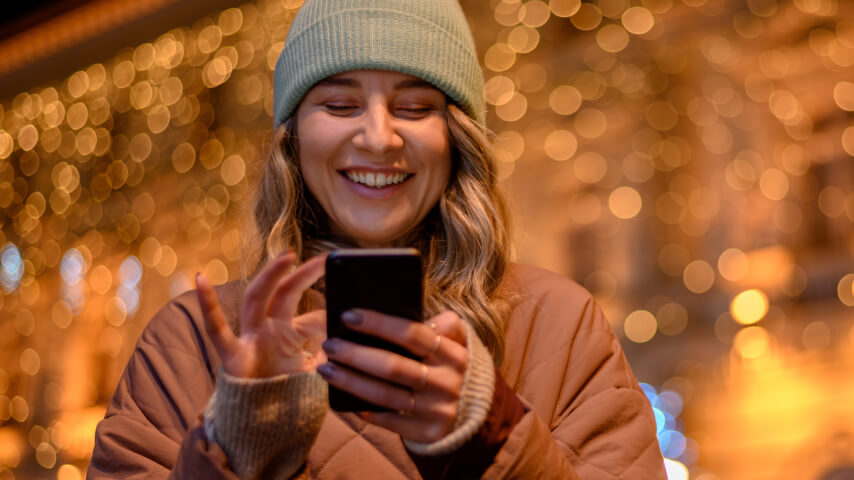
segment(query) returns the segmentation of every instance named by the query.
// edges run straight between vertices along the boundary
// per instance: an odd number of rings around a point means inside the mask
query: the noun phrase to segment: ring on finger
[[[418,383],[414,389],[415,391],[419,391],[423,389],[426,385],[428,373],[428,368],[424,363],[420,364],[421,368],[421,375],[420,379]]]

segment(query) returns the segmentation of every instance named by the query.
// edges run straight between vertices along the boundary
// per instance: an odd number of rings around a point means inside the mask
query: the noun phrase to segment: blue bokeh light
[[[661,433],[664,429],[666,425],[666,419],[664,413],[660,409],[654,407],[653,412],[655,420],[657,433]]]
[[[60,272],[63,279],[67,285],[75,285],[81,281],[85,274],[88,267],[85,260],[80,252],[73,247],[64,254],[60,264]]]
[[[124,284],[138,285],[142,278],[143,268],[139,259],[135,256],[129,256],[121,263],[119,270],[119,279]]]
[[[664,390],[658,395],[656,404],[654,406],[666,411],[675,417],[679,416],[683,407],[683,401],[681,395],[675,392],[667,390]]]
[[[686,438],[682,433],[674,430],[666,430],[661,434],[659,436],[659,443],[661,447],[663,455],[668,458],[677,458],[681,456],[685,450],[686,446]]]
[[[135,285],[121,284],[117,289],[116,295],[125,304],[127,313],[131,314],[136,313],[139,307],[139,293],[138,289]]]
[[[656,389],[652,386],[646,383],[640,382],[639,385],[651,404],[654,404],[657,397]]]
[[[695,463],[697,458],[696,443],[686,437],[683,432],[685,426],[679,417],[683,409],[683,399],[679,393],[668,390],[663,390],[659,393],[654,387],[646,383],[638,383],[651,405],[656,425],[657,437],[662,454],[665,459],[681,459],[689,464]]]
[[[11,243],[7,243],[0,253],[0,283],[6,293],[10,293],[16,289],[19,285],[24,272],[24,265],[20,252],[16,246]]]

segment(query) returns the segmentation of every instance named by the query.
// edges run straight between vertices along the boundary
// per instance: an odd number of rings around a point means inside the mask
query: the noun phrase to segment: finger
[[[228,326],[224,315],[214,290],[208,279],[200,273],[196,275],[196,281],[197,293],[207,334],[212,341],[221,359],[225,359],[229,358],[231,353],[234,349],[236,340],[233,332]]]
[[[425,443],[431,443],[440,440],[453,430],[454,419],[435,418],[427,419],[420,416],[411,416],[393,412],[359,412],[358,415],[365,420],[373,424],[399,434],[403,438],[413,441]]]
[[[329,359],[349,368],[389,382],[404,386],[416,391],[435,390],[451,397],[456,397],[462,388],[463,380],[463,373],[451,368],[436,366],[429,367],[425,364],[383,349],[367,346],[336,338],[331,338],[322,343]]]
[[[294,316],[303,293],[320,279],[325,274],[325,260],[327,255],[323,254],[312,258],[299,267],[286,277],[280,280],[272,295],[272,302],[269,307],[267,314],[275,318],[290,318]]]
[[[432,323],[434,331],[439,334],[449,338],[462,345],[466,345],[467,339],[467,329],[462,319],[455,312],[449,311],[445,311],[425,321],[428,326]]]
[[[269,265],[264,268],[249,285],[244,294],[241,330],[251,330],[255,328],[265,319],[271,296],[279,280],[296,261],[295,252],[291,251],[278,257]]]
[[[465,345],[456,342],[449,338],[441,336],[426,324],[367,310],[357,309],[346,312],[342,315],[342,321],[351,329],[381,338],[407,349],[415,355],[424,359],[426,363],[432,364],[451,363],[458,367],[465,368],[468,356]]]
[[[365,375],[338,364],[327,363],[317,368],[318,373],[330,384],[376,405],[393,410],[410,411],[412,394],[409,389],[391,384]]]

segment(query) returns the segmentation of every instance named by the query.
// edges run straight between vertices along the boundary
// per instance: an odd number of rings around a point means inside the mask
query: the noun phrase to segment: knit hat
[[[466,19],[457,0],[306,0],[292,23],[274,72],[274,126],[278,127],[292,114],[303,97],[313,85],[325,78],[348,71],[367,69],[396,71],[423,79],[442,91],[475,121],[482,125],[485,118],[484,81],[477,57],[473,38]]]

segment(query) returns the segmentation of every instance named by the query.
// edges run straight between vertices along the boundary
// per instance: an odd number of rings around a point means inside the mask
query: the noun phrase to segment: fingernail
[[[330,379],[333,375],[334,369],[331,365],[327,363],[322,365],[317,368],[318,373],[325,379]]]
[[[338,342],[332,339],[326,339],[322,344],[323,349],[328,353],[333,355],[336,351],[338,346]]]
[[[345,323],[351,325],[360,325],[363,319],[361,314],[355,311],[349,310],[344,312],[343,312],[341,316],[341,320]]]

